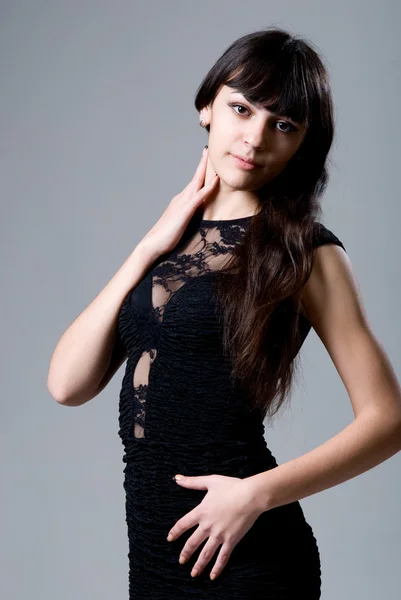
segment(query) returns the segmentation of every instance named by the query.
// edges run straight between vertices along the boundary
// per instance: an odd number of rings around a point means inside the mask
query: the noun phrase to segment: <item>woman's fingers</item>
[[[208,148],[205,147],[202,153],[202,155],[194,175],[193,179],[197,177],[200,173],[205,172],[208,158]]]
[[[217,185],[219,180],[219,177],[216,173],[211,179],[208,184],[204,185],[196,194],[195,197],[197,202],[205,200],[206,198]]]
[[[203,185],[205,178],[207,166],[208,156],[208,148],[205,148],[202,156],[194,175],[191,181],[191,183],[196,190],[197,190]]]
[[[208,153],[208,149],[204,147],[204,151],[193,176],[184,189],[183,192],[187,192],[191,193],[196,192],[203,183],[205,176],[207,163]]]

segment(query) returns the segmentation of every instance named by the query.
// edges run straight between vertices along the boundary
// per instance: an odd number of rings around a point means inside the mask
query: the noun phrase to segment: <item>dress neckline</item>
[[[203,219],[200,220],[200,223],[205,224],[227,224],[239,222],[244,221],[246,221],[252,218],[257,215],[253,214],[255,215],[250,215],[243,217],[236,218],[230,219],[217,220]]]

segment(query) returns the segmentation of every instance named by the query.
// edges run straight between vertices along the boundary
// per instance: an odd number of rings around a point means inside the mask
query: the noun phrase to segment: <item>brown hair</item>
[[[299,311],[300,307],[299,293],[309,278],[313,262],[316,227],[321,215],[321,198],[327,186],[328,176],[326,164],[334,133],[333,105],[327,69],[312,44],[277,27],[271,27],[242,36],[229,46],[206,75],[196,93],[195,106],[198,111],[212,102],[223,84],[235,87],[248,101],[281,115],[285,115],[308,126],[301,146],[280,174],[256,192],[260,200],[261,210],[251,220],[241,243],[236,245],[230,263],[234,268],[230,274],[221,273],[217,281],[217,292],[223,307],[223,339],[225,350],[233,359],[232,376],[245,385],[251,396],[252,407],[261,411],[264,417],[276,414],[289,392],[298,366],[296,359],[300,345]]]

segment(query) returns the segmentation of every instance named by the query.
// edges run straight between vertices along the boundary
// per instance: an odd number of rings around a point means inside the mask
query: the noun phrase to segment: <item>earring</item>
[[[206,128],[206,122],[204,118],[202,117],[200,120],[199,125],[200,123],[200,126],[204,128],[205,126]]]

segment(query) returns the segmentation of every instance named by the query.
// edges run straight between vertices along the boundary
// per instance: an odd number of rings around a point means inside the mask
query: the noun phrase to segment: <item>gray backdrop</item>
[[[122,448],[118,434],[118,398],[123,366],[100,396],[78,408],[61,407],[48,393],[46,383],[50,357],[61,334],[100,291],[161,214],[172,197],[183,189],[198,164],[207,136],[199,126],[192,100],[200,80],[225,48],[237,37],[265,26],[277,25],[308,37],[322,51],[331,72],[337,125],[330,185],[324,199],[325,224],[344,242],[356,272],[370,322],[400,376],[400,135],[400,4],[395,2],[369,3],[358,1],[170,1],[0,1],[0,56],[2,308],[1,497],[1,596],[10,600],[29,598],[33,600],[114,600],[128,598],[128,549],[124,504]],[[400,454],[374,469],[339,486],[300,501],[317,537],[322,558],[323,600],[397,600],[400,596]],[[302,349],[303,380],[294,393],[290,407],[266,434],[268,445],[280,464],[313,448],[344,428],[354,417],[348,395],[320,339],[312,329]]]

